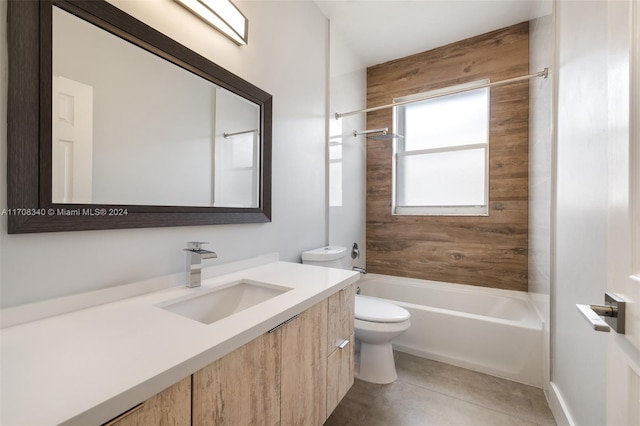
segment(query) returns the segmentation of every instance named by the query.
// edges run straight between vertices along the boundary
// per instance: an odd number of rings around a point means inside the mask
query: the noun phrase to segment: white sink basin
[[[278,286],[246,280],[241,280],[211,291],[192,296],[187,296],[157,305],[163,309],[205,324],[210,324],[270,299],[291,290],[291,288]]]

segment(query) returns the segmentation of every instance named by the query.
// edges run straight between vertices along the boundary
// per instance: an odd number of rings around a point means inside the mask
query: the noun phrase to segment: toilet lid
[[[355,300],[355,318],[360,320],[373,322],[392,323],[400,322],[408,320],[410,317],[410,313],[403,308],[374,297],[356,295]]]
[[[328,246],[310,250],[302,252],[302,260],[321,261],[328,261],[336,259],[340,259],[344,257],[346,253],[346,248],[337,246]]]

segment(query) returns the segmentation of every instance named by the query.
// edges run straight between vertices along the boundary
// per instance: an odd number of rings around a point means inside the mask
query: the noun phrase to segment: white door
[[[53,77],[53,103],[52,178],[52,202],[57,203],[92,203],[92,166],[93,144],[93,87],[62,77]]]
[[[611,331],[608,341],[607,364],[607,424],[613,426],[640,425],[640,305],[640,222],[640,6],[636,0],[609,1],[610,22],[609,101],[609,169],[610,179],[609,194],[608,278],[607,289],[627,301],[626,330],[624,335]]]

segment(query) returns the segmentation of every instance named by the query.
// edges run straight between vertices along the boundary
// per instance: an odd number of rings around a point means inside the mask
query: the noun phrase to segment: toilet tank
[[[303,252],[302,255],[302,263],[307,264],[342,269],[346,268],[345,261],[347,248],[336,246],[327,246]]]

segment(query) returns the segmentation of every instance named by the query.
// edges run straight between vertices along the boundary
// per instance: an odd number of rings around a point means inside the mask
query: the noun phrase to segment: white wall
[[[606,286],[607,204],[607,127],[608,123],[607,98],[607,1],[579,1],[559,0],[557,12],[558,86],[557,99],[557,161],[555,270],[552,313],[552,387],[556,395],[565,405],[566,415],[578,425],[606,425],[605,409],[606,393],[605,361],[606,333],[596,333],[577,312],[575,303],[602,303]]]
[[[329,244],[346,247],[350,254],[353,243],[357,243],[360,251],[360,257],[353,260],[348,255],[347,259],[355,266],[366,267],[366,240],[365,236],[366,218],[366,140],[364,136],[353,137],[353,130],[365,131],[366,121],[366,114],[361,114],[345,117],[338,120],[333,118],[336,112],[346,112],[366,108],[366,66],[356,53],[349,49],[338,32],[332,29],[330,45],[330,106],[329,151],[335,153],[336,158],[332,158],[329,171],[330,175],[330,195],[329,218],[330,225]]]
[[[132,204],[212,206],[212,153],[216,86],[212,83],[54,6],[53,21],[53,75],[64,77],[89,86],[93,89],[92,187],[91,202],[98,204]]]
[[[239,48],[171,0],[145,1],[113,1],[121,8],[273,95],[273,222],[268,224],[230,225],[7,235],[7,216],[0,217],[1,287],[1,305],[5,307],[127,283],[184,270],[184,242],[195,240],[209,241],[220,257],[212,263],[228,262],[278,250],[283,260],[299,261],[301,251],[326,244],[327,221],[325,203],[325,124],[328,32],[326,19],[312,2],[238,2],[239,7],[250,21],[249,45]],[[4,130],[6,94],[6,0],[0,0],[0,68],[3,72],[0,81],[0,123],[1,169],[6,170],[6,134]],[[1,172],[2,199],[0,209],[6,208],[6,173]]]
[[[543,382],[546,388],[549,381],[550,361],[550,304],[551,282],[551,228],[553,163],[552,159],[553,147],[552,123],[553,111],[553,63],[554,59],[553,16],[550,3],[541,3],[538,7],[547,7],[538,14],[539,18],[530,21],[529,47],[529,72],[534,73],[548,67],[551,71],[546,79],[537,78],[530,81],[529,130],[529,266],[529,291],[536,307],[544,322],[543,369]]]

